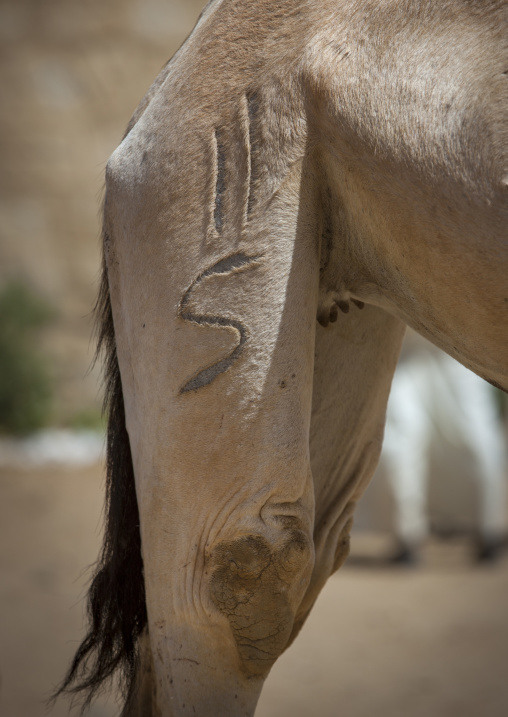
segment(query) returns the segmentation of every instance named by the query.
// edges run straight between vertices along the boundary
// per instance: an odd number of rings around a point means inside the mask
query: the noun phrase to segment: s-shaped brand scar
[[[215,378],[229,369],[240,356],[249,337],[248,329],[241,321],[223,316],[199,314],[188,307],[192,295],[196,288],[209,277],[217,274],[230,275],[258,266],[261,256],[255,256],[251,257],[243,253],[236,253],[222,259],[201,273],[193,282],[183,295],[178,308],[178,316],[182,319],[202,326],[217,327],[232,327],[238,332],[238,342],[236,346],[229,354],[212,365],[198,372],[180,388],[180,394],[199,389],[211,383]]]

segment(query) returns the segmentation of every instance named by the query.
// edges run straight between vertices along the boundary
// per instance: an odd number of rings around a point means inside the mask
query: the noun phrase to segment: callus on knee
[[[277,658],[285,649],[291,633],[298,605],[308,584],[313,561],[312,542],[303,530],[292,529],[284,532],[279,543],[274,545],[261,535],[245,535],[218,544],[211,552],[209,562],[211,570],[210,593],[211,600],[216,609],[228,619],[237,647],[243,671],[249,675],[266,675]]]

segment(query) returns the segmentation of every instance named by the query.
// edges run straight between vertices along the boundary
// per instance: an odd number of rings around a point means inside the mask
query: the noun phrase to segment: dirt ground
[[[380,541],[357,536],[353,541],[353,562],[329,581],[311,617],[294,646],[281,658],[268,679],[256,717],[504,717],[508,712],[508,558],[489,568],[472,566],[468,544],[462,540],[429,544],[418,569],[386,569],[365,558],[380,550]],[[82,569],[94,561],[100,541],[101,471],[99,466],[85,469],[24,471],[3,469],[0,473],[0,709],[1,717],[44,717],[44,700],[63,673],[80,637],[85,579]],[[111,717],[119,713],[113,700],[102,699],[92,708],[91,717]],[[49,714],[58,717],[69,714],[69,704],[60,700]]]

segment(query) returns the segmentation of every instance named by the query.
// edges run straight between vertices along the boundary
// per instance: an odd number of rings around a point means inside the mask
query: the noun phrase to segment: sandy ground
[[[463,541],[429,544],[419,568],[410,570],[382,568],[364,557],[379,550],[379,542],[356,536],[353,546],[354,563],[329,581],[311,617],[294,646],[279,661],[268,679],[256,717],[505,717],[508,713],[508,558],[488,569],[471,566],[469,546]],[[94,561],[98,548],[101,505],[101,469],[97,467],[77,470],[0,470],[0,717],[41,717],[45,714],[44,699],[61,676],[79,640],[82,623],[83,568]],[[118,713],[113,700],[101,700],[92,708],[91,717],[111,717]],[[50,713],[51,717],[69,715],[69,704],[61,700]]]

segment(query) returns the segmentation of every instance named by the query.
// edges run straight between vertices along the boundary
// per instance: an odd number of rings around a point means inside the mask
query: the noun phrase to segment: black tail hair
[[[103,409],[107,417],[107,430],[105,528],[102,548],[94,570],[87,601],[88,631],[77,651],[67,674],[53,696],[53,700],[63,693],[83,696],[82,713],[87,709],[94,698],[110,681],[114,674],[118,676],[123,695],[127,697],[134,685],[138,660],[137,640],[147,622],[138,510],[130,445],[125,422],[124,400],[118,363],[106,263],[103,256],[102,278],[98,298],[94,309],[97,344],[96,361],[100,354],[104,355],[104,384],[105,392]]]

